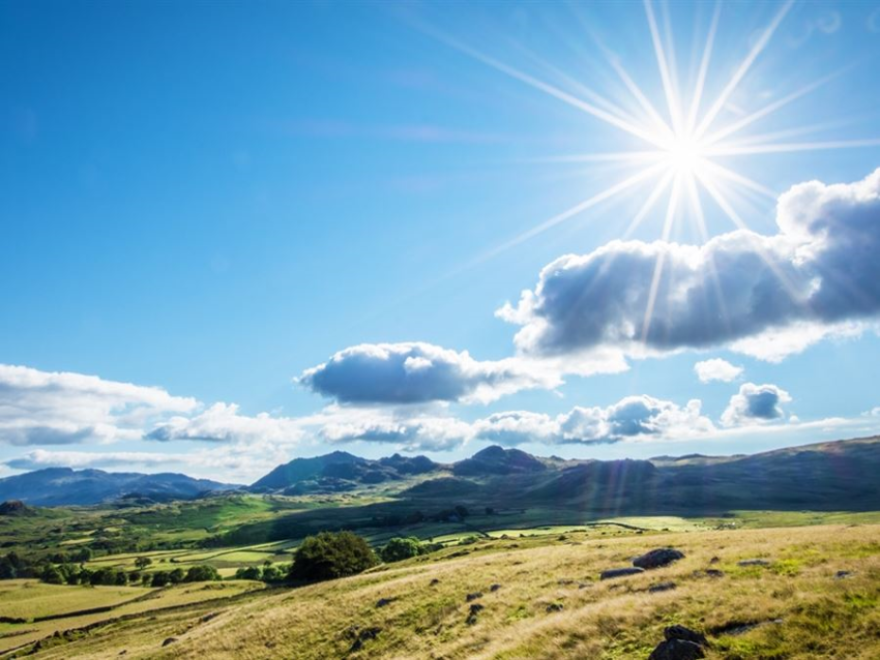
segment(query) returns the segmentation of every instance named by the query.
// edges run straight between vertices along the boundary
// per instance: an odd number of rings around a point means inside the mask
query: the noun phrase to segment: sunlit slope
[[[351,578],[297,589],[285,589],[249,597],[229,605],[196,607],[138,618],[94,630],[82,637],[36,654],[42,658],[116,658],[123,650],[128,658],[422,658],[645,658],[663,637],[663,627],[677,622],[708,633],[712,643],[711,658],[796,657],[880,658],[880,525],[864,525],[594,537],[575,532],[559,537],[485,540]],[[600,581],[597,576],[605,569],[629,565],[632,557],[649,549],[669,545],[681,549],[687,557],[676,564],[630,577]],[[672,582],[674,589],[650,593],[650,586]],[[759,558],[768,565],[739,566],[738,561]],[[469,624],[471,605],[483,606]],[[760,624],[742,633],[739,627]],[[468,603],[468,594],[482,593]],[[714,578],[706,569],[723,573]]]

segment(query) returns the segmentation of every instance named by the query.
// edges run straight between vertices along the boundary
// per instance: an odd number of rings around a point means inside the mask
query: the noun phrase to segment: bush
[[[295,553],[294,560],[288,576],[294,580],[317,581],[333,579],[356,574],[376,565],[378,561],[375,554],[365,539],[349,531],[340,532],[323,532],[315,536],[307,537]]]
[[[168,571],[157,571],[152,574],[151,579],[151,586],[156,587],[163,587],[171,583],[171,580]]]
[[[260,568],[255,566],[238,568],[235,574],[235,579],[258,580],[262,579],[262,572]]]
[[[93,586],[102,585],[106,586],[119,585],[126,585],[128,582],[127,574],[122,570],[114,568],[100,568],[89,575],[89,581]]]
[[[273,565],[268,565],[263,567],[261,580],[268,583],[280,582],[285,579],[285,572],[278,567]]]
[[[421,542],[416,537],[408,537],[404,538],[398,537],[390,540],[380,552],[381,559],[387,563],[400,561],[414,557],[424,553]]]
[[[65,583],[64,577],[57,567],[51,564],[47,564],[41,572],[40,578],[44,582],[51,584],[55,584],[59,585]]]
[[[197,565],[190,568],[183,579],[184,582],[199,582],[220,580],[221,578],[216,568],[209,565]]]

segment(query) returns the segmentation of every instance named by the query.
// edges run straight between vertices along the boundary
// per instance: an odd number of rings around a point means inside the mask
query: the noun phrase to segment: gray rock
[[[357,636],[352,645],[350,651],[352,652],[360,650],[364,646],[365,642],[376,639],[382,629],[378,627],[370,627],[368,628],[362,629],[357,632]]]
[[[705,657],[705,653],[700,645],[689,641],[678,639],[662,641],[652,652],[648,660],[697,660]]]
[[[609,569],[602,572],[600,575],[601,580],[611,579],[644,573],[644,569],[636,567],[625,567],[623,568]]]
[[[466,602],[471,602],[480,598],[483,596],[482,592],[475,592],[471,593],[466,594]]]
[[[685,555],[679,550],[672,548],[661,548],[652,550],[645,554],[635,558],[632,562],[634,566],[644,569],[651,569],[663,567],[683,558]]]
[[[560,603],[552,603],[546,606],[546,611],[549,613],[562,611],[565,607]]]
[[[467,625],[473,625],[477,623],[478,614],[484,609],[483,605],[476,603],[470,605],[470,607],[468,616],[466,620]]]
[[[676,588],[676,584],[673,582],[662,582],[649,586],[648,591],[651,593],[655,593],[673,590]]]
[[[703,634],[690,629],[684,626],[678,624],[664,628],[664,637],[668,642],[675,639],[692,642],[701,646],[707,646],[708,642],[706,638]]]
[[[174,637],[169,637],[164,640],[162,644],[163,647],[167,646],[178,641],[178,638]]]
[[[490,592],[494,592],[498,591],[501,587],[501,585],[496,583],[497,584],[492,584],[490,587]]]

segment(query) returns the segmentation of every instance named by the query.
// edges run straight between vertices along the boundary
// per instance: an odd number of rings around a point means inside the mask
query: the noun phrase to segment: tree
[[[171,580],[168,571],[157,571],[152,574],[151,582],[151,586],[156,587],[163,587],[171,583]]]
[[[173,570],[169,573],[169,581],[174,584],[178,584],[184,581],[186,574],[182,568],[178,567]]]
[[[375,554],[365,539],[349,531],[323,532],[315,536],[307,537],[296,551],[289,575],[290,579],[304,581],[318,581],[332,579],[357,574],[379,563]]]
[[[235,576],[236,579],[259,580],[262,578],[262,572],[260,568],[255,566],[247,567],[240,568],[236,571]]]
[[[270,583],[280,582],[284,580],[285,572],[276,566],[272,565],[268,565],[263,567],[261,579],[265,582]]]
[[[197,565],[189,568],[183,580],[185,582],[199,582],[220,580],[221,578],[216,568],[209,565]]]
[[[149,557],[142,556],[136,558],[134,563],[137,568],[142,571],[153,563]]]
[[[422,546],[418,538],[412,537],[397,537],[391,539],[380,552],[380,556],[384,562],[389,563],[403,560],[423,554]]]
[[[65,581],[63,576],[59,569],[52,564],[47,564],[43,569],[40,576],[42,581],[51,584],[58,584],[56,585],[64,584]]]

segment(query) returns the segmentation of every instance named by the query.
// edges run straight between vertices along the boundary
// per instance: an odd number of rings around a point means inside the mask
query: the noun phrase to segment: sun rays
[[[749,228],[735,202],[750,196],[776,201],[778,193],[730,164],[738,158],[774,154],[849,149],[880,146],[880,138],[811,141],[808,137],[829,125],[791,126],[764,133],[749,132],[790,105],[811,94],[847,70],[840,70],[815,80],[756,108],[729,113],[731,102],[795,5],[789,0],[775,7],[769,21],[755,33],[744,57],[733,65],[730,77],[719,85],[720,92],[712,96],[707,91],[714,61],[724,59],[715,46],[725,10],[720,1],[715,4],[700,47],[694,50],[693,84],[682,90],[669,6],[644,0],[643,9],[662,93],[651,99],[616,55],[600,44],[610,73],[616,76],[625,93],[616,97],[602,94],[570,74],[530,53],[530,58],[566,88],[562,88],[450,37],[428,29],[435,38],[495,70],[569,106],[618,132],[624,149],[617,151],[557,154],[532,161],[557,164],[598,163],[623,169],[623,175],[599,191],[482,254],[472,265],[488,260],[602,204],[627,198],[643,200],[623,226],[622,238],[629,239],[654,212],[663,218],[659,238],[664,241],[672,240],[678,221],[687,220],[703,243],[710,239],[702,198],[740,231]],[[659,255],[653,273],[641,334],[643,342],[648,336],[658,296],[663,289],[664,263]],[[783,273],[777,273],[783,285],[787,285]]]

